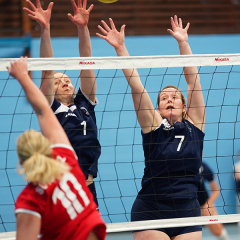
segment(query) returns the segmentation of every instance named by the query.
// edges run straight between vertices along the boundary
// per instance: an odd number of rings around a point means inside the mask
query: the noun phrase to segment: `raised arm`
[[[22,8],[28,12],[28,16],[32,19],[36,20],[39,24],[41,28],[40,54],[41,59],[42,58],[53,57],[53,52],[51,44],[50,33],[50,23],[51,13],[53,5],[53,2],[49,3],[47,10],[43,10],[40,3],[40,0],[36,0],[36,7],[31,1],[27,0],[30,9],[26,8]],[[54,71],[52,70],[50,71],[42,71],[41,89],[43,93],[46,97],[48,101],[49,104],[51,104],[53,100],[54,96]]]
[[[141,82],[137,69],[123,69],[123,72],[126,78],[131,89],[134,106],[139,123],[142,129],[143,133],[147,133],[151,131],[159,126],[162,120],[161,116],[157,112],[154,108],[150,98],[147,92]],[[111,18],[109,19],[111,28],[102,20],[103,28],[99,25],[98,27],[102,33],[102,34],[97,33],[96,35],[107,41],[111,45],[115,48],[116,52],[119,57],[124,56],[130,56],[126,48],[124,41],[125,36],[124,32],[125,28],[125,25],[122,26],[120,32],[117,31],[113,21]]]
[[[214,203],[218,197],[220,193],[217,181],[215,179],[209,183],[209,185],[211,189],[211,195],[210,195],[208,200],[207,202],[210,208],[211,207],[212,207]]]
[[[78,6],[76,5],[75,0],[71,0],[74,12],[74,16],[72,16],[69,12],[68,16],[71,21],[77,26],[79,41],[79,51],[80,57],[91,57],[92,55],[92,50],[91,46],[90,35],[88,27],[89,15],[93,7],[92,3],[88,9],[86,9],[87,4],[87,0],[78,0]],[[81,70],[80,75],[81,89],[83,93],[85,93],[92,102],[95,103],[96,97],[96,89],[97,89],[94,70]]]
[[[200,80],[197,67],[184,67],[184,72],[186,81],[188,86],[187,97],[187,118],[192,121],[195,126],[204,131],[205,115],[205,109],[204,102]],[[191,55],[192,53],[191,49],[188,43],[188,36],[187,32],[189,28],[190,24],[189,22],[185,28],[183,28],[181,18],[178,19],[176,15],[171,20],[172,30],[168,28],[168,32],[177,40],[179,47],[181,55]]]
[[[27,99],[31,105],[37,116],[40,127],[43,134],[46,138],[48,138],[51,144],[62,143],[70,145],[70,143],[67,136],[59,122],[55,116],[46,99],[42,92],[38,88],[30,78],[28,75],[27,64],[27,59],[21,57],[20,60],[15,61],[11,61],[11,67],[8,67],[9,74],[13,77],[17,79],[23,88],[26,95]]]

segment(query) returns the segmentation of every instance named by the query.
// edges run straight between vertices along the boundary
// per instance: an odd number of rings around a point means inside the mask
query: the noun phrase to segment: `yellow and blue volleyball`
[[[118,0],[97,0],[103,3],[113,3],[117,1]]]

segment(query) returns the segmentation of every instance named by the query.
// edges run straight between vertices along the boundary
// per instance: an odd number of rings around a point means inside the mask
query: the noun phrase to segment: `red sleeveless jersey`
[[[41,239],[47,240],[48,239],[64,240],[69,239],[75,240],[80,239],[82,240],[87,239],[89,232],[95,227],[97,227],[99,239],[105,239],[106,231],[106,226],[99,213],[96,209],[96,205],[94,201],[91,193],[87,186],[85,177],[78,164],[77,158],[74,151],[70,146],[63,144],[56,144],[51,146],[53,151],[53,155],[52,157],[59,161],[66,162],[71,168],[70,172],[63,175],[61,181],[54,181],[50,184],[46,185],[34,185],[30,182],[20,194],[15,204],[15,213],[25,213],[32,214],[40,218],[41,218]]]

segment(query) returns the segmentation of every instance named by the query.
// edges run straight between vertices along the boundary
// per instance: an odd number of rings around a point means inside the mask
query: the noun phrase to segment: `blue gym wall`
[[[102,154],[99,160],[99,175],[96,181],[101,213],[106,222],[113,222],[130,221],[129,214],[125,215],[125,211],[129,213],[136,194],[140,187],[140,182],[143,172],[143,155],[141,144],[140,128],[137,123],[130,94],[124,100],[116,94],[110,94],[108,98],[102,95],[109,88],[111,93],[127,90],[126,80],[122,76],[121,71],[117,71],[118,81],[114,81],[110,89],[111,79],[104,81],[98,81],[98,94],[99,104],[96,108],[98,127],[102,126],[99,135],[102,146]],[[227,74],[216,74],[212,83],[214,88],[223,89],[216,92],[204,91],[204,97],[208,97],[208,104],[216,107],[206,109],[206,120],[207,124],[205,130],[206,135],[204,149],[204,160],[216,174],[216,178],[223,192],[216,202],[217,207],[220,214],[235,213],[235,195],[233,175],[233,163],[237,161],[236,155],[240,149],[239,132],[239,124],[233,124],[240,119],[239,108],[239,93],[240,83],[238,75],[232,77],[227,85],[232,89],[225,91]],[[16,103],[13,97],[17,95],[24,96],[18,83],[12,78],[5,86],[5,81],[0,81],[0,90],[3,94],[0,100],[0,106],[4,115],[0,115],[0,186],[3,190],[0,199],[0,232],[5,231],[1,222],[9,222],[4,225],[8,232],[15,230],[13,206],[5,205],[13,202],[22,188],[23,181],[14,169],[17,163],[15,148],[16,137],[30,126],[35,129],[39,129],[31,109],[22,96]],[[134,37],[126,37],[126,45],[131,56],[158,55],[179,55],[177,42],[170,36],[136,36]],[[189,35],[189,42],[194,54],[207,54],[240,53],[240,34],[231,35]],[[78,38],[52,38],[54,57],[78,57]],[[103,40],[97,37],[91,37],[93,56],[116,56],[114,49]],[[39,38],[32,38],[31,43],[31,58],[39,57]],[[203,89],[208,89],[211,78],[202,73],[201,77]],[[146,88],[149,92],[156,87],[147,82]],[[157,93],[150,94],[152,101],[156,103]],[[225,107],[221,108],[224,93],[225,94],[224,103]],[[1,79],[7,78],[7,73],[2,74]],[[177,69],[173,73],[181,73],[182,69]],[[208,68],[203,71],[214,71],[214,68]],[[6,57],[1,49],[0,57]],[[122,110],[121,115],[113,110]],[[11,184],[13,192],[13,197],[9,188]],[[109,76],[113,76],[114,72],[110,71]],[[225,67],[226,72],[231,67]],[[16,113],[16,116],[6,115]],[[130,125],[131,129],[124,129]],[[27,115],[18,115],[25,112]],[[219,126],[218,140],[216,140],[218,131]],[[233,88],[239,88],[236,92]],[[139,71],[144,73],[144,69]],[[38,85],[39,80],[35,80]],[[14,132],[9,135],[9,131]],[[240,69],[236,67],[237,72]],[[106,113],[102,113],[104,109]],[[119,130],[115,130],[119,126]]]

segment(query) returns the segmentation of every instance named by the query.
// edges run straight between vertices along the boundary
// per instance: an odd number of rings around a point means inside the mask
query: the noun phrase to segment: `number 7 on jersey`
[[[181,139],[178,145],[177,151],[180,151],[180,149],[185,137],[184,135],[178,135],[180,136],[175,136],[175,138],[180,138]]]

